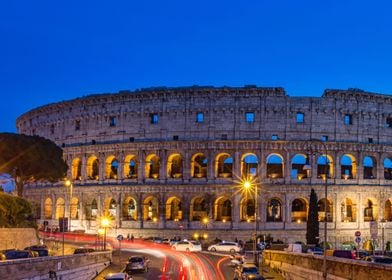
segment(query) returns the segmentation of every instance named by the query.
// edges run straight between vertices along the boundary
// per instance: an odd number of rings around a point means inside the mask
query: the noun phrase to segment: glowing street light
[[[254,213],[254,218],[255,222],[254,233],[253,232],[254,237],[253,241],[253,246],[254,262],[256,266],[259,266],[257,250],[257,237],[258,219],[257,215],[258,207],[257,208],[258,202],[258,193],[256,184],[250,180],[246,179],[248,180],[243,181],[243,188],[244,188],[246,192],[254,191],[254,198],[255,202]]]
[[[104,229],[104,244],[103,249],[106,250],[106,236],[107,228],[109,225],[109,219],[105,217],[101,219],[101,225]]]
[[[71,181],[70,180],[66,180],[63,184],[67,187],[69,187],[69,232],[71,229],[71,203],[72,197],[73,185]],[[64,247],[65,239],[64,235],[65,227],[65,197],[64,199],[63,213],[62,226],[62,254],[64,257],[64,253],[65,249]]]

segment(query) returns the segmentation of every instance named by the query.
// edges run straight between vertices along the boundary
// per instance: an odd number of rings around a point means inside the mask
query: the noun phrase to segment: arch
[[[193,154],[191,161],[191,177],[196,178],[206,178],[207,176],[207,161],[208,163],[206,156],[202,153],[198,153],[194,155]]]
[[[56,202],[56,218],[57,220],[61,218],[64,218],[65,212],[65,202],[64,198],[58,198]]]
[[[51,198],[46,198],[44,202],[44,218],[47,219],[52,219],[53,209],[53,203]]]
[[[299,223],[308,221],[307,220],[307,210],[308,206],[306,200],[302,198],[297,198],[292,201],[291,214],[291,221]]]
[[[145,174],[146,178],[159,179],[160,162],[160,158],[155,154],[151,154],[147,156],[145,164]]]
[[[356,222],[357,220],[357,209],[356,205],[351,198],[344,198],[341,203],[341,222]]]
[[[258,167],[259,163],[258,159],[256,155],[252,153],[247,153],[242,156],[241,163],[241,174],[242,178],[245,178],[256,177],[258,172]]]
[[[268,155],[266,159],[267,169],[267,177],[272,179],[283,178],[284,176],[284,171],[283,173],[284,167],[284,162],[283,158],[280,154],[274,153]]]
[[[327,218],[326,216],[327,222],[333,222],[333,206],[332,202],[328,199],[323,198],[319,200],[317,204],[318,210],[318,219],[320,222],[324,222],[325,220],[325,204],[326,206],[326,212]]]
[[[191,202],[190,215],[190,220],[193,221],[201,221],[203,217],[205,217],[209,215],[208,211],[208,207],[207,202],[205,198],[201,196],[196,196],[198,197],[193,198]]]
[[[392,180],[392,158],[386,157],[383,162],[384,172],[384,179],[387,180]]]
[[[252,198],[244,197],[246,198],[243,198],[240,204],[240,220],[249,222],[255,220],[255,200]]]
[[[124,178],[135,179],[138,177],[138,161],[136,156],[134,155],[127,155],[125,158],[124,163],[124,167],[123,174]]]
[[[87,176],[89,180],[99,180],[99,162],[98,158],[94,155],[93,155],[89,157],[87,161]]]
[[[225,220],[227,221],[231,221],[232,217],[232,203],[230,199],[226,197],[221,197],[217,199],[216,200],[214,204],[214,220],[217,221],[221,221]]]
[[[118,179],[118,162],[115,156],[111,155],[106,158],[105,165],[105,178],[108,179]]]
[[[331,156],[323,154],[324,155],[320,155],[317,159],[317,178],[321,178],[325,180],[327,174],[327,178],[332,178],[334,173],[333,164],[333,160]]]
[[[350,154],[344,154],[341,158],[340,162],[341,170],[341,179],[354,179],[356,178],[357,168],[356,160],[354,156]]]
[[[71,173],[72,180],[81,180],[81,160],[80,158],[76,158],[72,160],[72,164]]]
[[[183,216],[181,201],[179,198],[175,197],[171,197],[167,200],[166,205],[165,214],[166,220],[179,221],[183,220],[182,219],[182,214]]]
[[[153,221],[158,218],[158,214],[159,214],[158,210],[159,205],[158,200],[157,198],[153,196],[149,196],[144,200],[143,207],[143,220],[146,221]]]
[[[267,222],[282,222],[282,215],[283,217],[282,208],[282,202],[277,198],[273,198],[268,201],[266,212],[267,216]]]
[[[115,199],[108,197],[110,198],[106,198],[104,204],[104,216],[109,217],[115,218],[117,213],[117,203]]]
[[[306,170],[304,169],[305,165],[309,165],[309,158],[307,155],[301,154],[297,154],[292,158],[291,165],[291,178],[301,180],[309,177],[309,171],[311,170]]]
[[[79,199],[75,197],[74,196],[71,200],[70,207],[70,218],[73,219],[78,219],[79,217]]]
[[[385,203],[384,213],[384,217],[383,218],[387,221],[392,221],[392,204],[391,199],[388,199]]]
[[[122,206],[123,211],[122,216],[124,220],[137,220],[137,204],[136,199],[131,196],[127,196],[126,198],[125,196],[123,203],[123,208]]]
[[[377,206],[372,199],[365,199],[364,204],[364,222],[376,221],[377,219]]]
[[[97,218],[98,214],[98,205],[96,199],[94,199],[89,203],[88,201],[87,204],[85,206],[85,211],[86,219],[89,220],[95,220]]]
[[[375,158],[371,156],[365,156],[363,159],[363,179],[376,179],[377,177],[377,168],[375,164]]]
[[[225,178],[231,178],[233,169],[232,170],[233,164],[233,159],[230,154],[226,153],[221,153],[216,157],[215,170],[216,177]]]
[[[177,153],[173,154],[172,154],[168,157],[167,168],[167,177],[172,178],[182,178],[183,176],[183,160],[181,155]]]

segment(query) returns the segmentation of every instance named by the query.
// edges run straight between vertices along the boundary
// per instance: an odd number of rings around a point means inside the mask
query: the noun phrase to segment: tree
[[[28,201],[23,198],[18,197],[14,196],[4,193],[0,193],[0,227],[10,228],[19,227],[19,228],[24,227],[34,227],[35,223],[33,218],[32,207]]]
[[[62,149],[53,142],[42,137],[36,136],[29,136],[10,133],[0,133],[0,172],[11,174],[14,177],[18,196],[23,196],[23,185],[27,182],[35,182],[45,180],[43,181],[55,182],[65,177],[68,168],[63,158],[63,154]]]
[[[306,236],[307,244],[318,244],[319,230],[318,212],[317,199],[317,195],[314,190],[315,189],[311,189],[310,198],[309,210],[308,214],[307,225]]]

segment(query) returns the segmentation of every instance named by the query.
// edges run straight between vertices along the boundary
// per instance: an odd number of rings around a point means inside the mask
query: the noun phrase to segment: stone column
[[[100,153],[99,156],[99,184],[102,184],[105,178],[105,155],[104,153]]]
[[[215,153],[214,153],[210,150],[208,150],[208,158],[207,175],[207,180],[209,181],[213,181],[215,178]]]
[[[285,182],[290,182],[291,180],[291,172],[290,174],[291,168],[291,153],[288,151],[287,151],[284,158],[284,171],[283,169],[284,174],[284,178]]]
[[[118,182],[123,182],[124,176],[124,154],[122,151],[119,156],[118,163],[118,167],[117,174]]]
[[[143,219],[144,215],[144,204],[143,197],[142,193],[139,193],[138,196],[138,204],[137,219],[140,223],[140,227],[141,229],[144,228],[144,223]]]
[[[122,208],[122,193],[120,192],[117,197],[116,214],[116,227],[119,228],[121,227]]]
[[[159,177],[159,181],[162,183],[164,183],[167,178],[167,171],[166,173],[167,165],[167,151],[165,150],[160,150],[158,153],[160,164]]]
[[[189,181],[190,177],[191,179],[190,173],[191,175],[191,156],[192,156],[189,151],[185,151],[184,153],[183,162],[183,168],[184,166],[183,173],[183,180],[185,181]]]
[[[138,183],[143,183],[145,180],[145,175],[146,177],[145,171],[145,167],[147,163],[145,159],[145,152],[143,151],[139,151],[138,153],[138,157],[137,174],[137,179]]]
[[[233,158],[233,170],[232,175],[234,179],[237,175],[240,179],[243,176],[241,168],[243,163],[241,160],[241,156],[240,152],[236,150],[234,153]]]
[[[84,184],[87,179],[87,161],[86,154],[84,154],[81,160],[81,176],[82,182],[80,183]]]

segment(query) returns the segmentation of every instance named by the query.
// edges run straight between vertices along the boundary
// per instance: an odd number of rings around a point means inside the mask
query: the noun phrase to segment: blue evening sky
[[[48,0],[3,1],[0,5],[0,91],[2,102],[0,132],[16,132],[15,123],[17,117],[31,109],[50,103],[66,100],[94,93],[102,93],[156,86],[189,86],[193,85],[236,86],[251,84],[262,86],[282,86],[290,96],[320,96],[326,88],[360,88],[367,91],[392,94],[392,21],[390,1],[331,0],[327,1],[317,0],[268,0],[217,1],[211,0],[179,1],[175,0],[157,1],[48,1]]]

